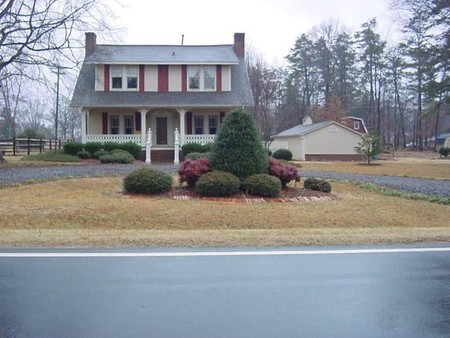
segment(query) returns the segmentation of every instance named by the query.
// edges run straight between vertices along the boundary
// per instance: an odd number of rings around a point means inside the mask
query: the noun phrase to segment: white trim
[[[139,79],[140,73],[139,66],[134,64],[120,65],[113,64],[110,68],[109,80],[110,84],[110,91],[121,91],[134,92],[139,91]],[[121,66],[122,68],[122,88],[113,88],[113,85],[112,66]],[[128,66],[132,66],[137,68],[136,81],[136,88],[128,88],[127,74]]]
[[[196,65],[195,67],[199,69],[199,87],[198,89],[194,89],[190,88],[189,77],[189,71],[191,67],[187,66],[187,80],[186,78],[187,84],[187,91],[190,92],[216,92],[217,90],[217,67],[215,67],[208,65]],[[205,89],[205,69],[206,67],[211,68],[214,70],[214,88],[210,89]]]
[[[346,249],[324,250],[290,250],[234,251],[208,251],[164,252],[0,252],[0,258],[77,258],[100,257],[218,257],[241,256],[304,256],[327,255],[384,254],[429,253],[436,252],[450,252],[450,247],[434,247],[429,248],[400,248],[378,249]]]
[[[240,62],[216,61],[178,61],[174,62],[168,61],[141,62],[123,61],[116,62],[110,61],[104,61],[100,62],[86,62],[86,64],[102,65],[106,64],[113,65],[166,65],[221,65],[238,65]]]

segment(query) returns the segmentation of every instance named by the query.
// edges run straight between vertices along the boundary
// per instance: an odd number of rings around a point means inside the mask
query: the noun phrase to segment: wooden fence
[[[61,149],[62,147],[62,141],[60,140],[43,139],[23,138],[13,138],[11,139],[0,139],[0,152],[5,155],[10,155],[14,156],[19,155],[29,155],[33,153],[41,153],[47,151]]]

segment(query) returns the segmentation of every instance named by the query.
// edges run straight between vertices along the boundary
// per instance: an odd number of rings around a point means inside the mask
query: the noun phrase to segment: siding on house
[[[360,135],[351,132],[337,125],[334,124],[320,129],[305,136],[306,143],[306,150],[307,154],[356,154],[354,148],[361,139]],[[328,128],[335,126],[336,132],[330,132]]]
[[[104,91],[104,79],[105,81],[104,72],[104,66],[102,65],[96,65],[95,70],[95,90],[98,91]]]
[[[182,90],[182,81],[181,83],[182,75],[182,66],[169,66],[169,73],[168,77],[169,85],[169,92],[181,92]]]
[[[148,65],[146,66],[145,67],[145,75],[144,90],[146,91],[153,92],[157,92],[158,90],[158,66]]]

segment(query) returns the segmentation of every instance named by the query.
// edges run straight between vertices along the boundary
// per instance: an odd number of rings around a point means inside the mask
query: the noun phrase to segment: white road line
[[[112,257],[204,257],[227,256],[293,256],[334,255],[367,254],[386,254],[409,253],[447,252],[450,252],[450,247],[437,247],[433,248],[400,248],[378,249],[318,250],[284,250],[244,251],[225,251],[167,252],[0,252],[0,258],[78,258],[97,257],[101,258]]]

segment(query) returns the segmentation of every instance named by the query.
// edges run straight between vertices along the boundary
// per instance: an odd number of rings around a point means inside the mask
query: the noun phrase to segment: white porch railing
[[[184,144],[189,143],[195,143],[206,144],[214,142],[216,135],[208,135],[203,134],[199,135],[185,135],[184,138]]]
[[[141,145],[141,135],[139,134],[108,134],[104,135],[86,135],[86,142],[113,142],[120,143],[133,142],[138,144]]]

